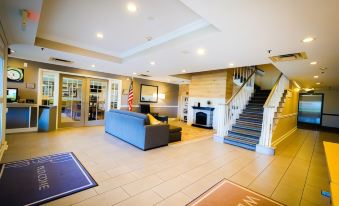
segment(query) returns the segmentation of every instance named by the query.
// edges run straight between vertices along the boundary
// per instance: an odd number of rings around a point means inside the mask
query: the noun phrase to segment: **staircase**
[[[232,128],[228,131],[228,135],[223,138],[225,143],[241,147],[247,149],[255,151],[257,145],[259,141],[261,135],[264,106],[266,100],[270,94],[270,90],[261,90],[257,89],[253,95],[243,111],[239,116]]]

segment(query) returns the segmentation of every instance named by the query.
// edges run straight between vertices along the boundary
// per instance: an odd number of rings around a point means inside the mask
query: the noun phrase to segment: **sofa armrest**
[[[168,145],[169,139],[169,125],[167,124],[163,124],[159,125],[145,125],[145,150],[162,146]]]

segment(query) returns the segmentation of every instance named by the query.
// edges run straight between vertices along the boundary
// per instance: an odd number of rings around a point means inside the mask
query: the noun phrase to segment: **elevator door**
[[[298,123],[307,124],[317,125],[321,125],[322,119],[323,96],[323,95],[324,94],[300,94],[299,99]]]

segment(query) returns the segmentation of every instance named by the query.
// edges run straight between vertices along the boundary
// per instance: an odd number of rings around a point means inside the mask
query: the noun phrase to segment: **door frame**
[[[86,90],[85,105],[86,103],[85,110],[85,114],[86,112],[85,119],[85,126],[94,126],[103,125],[105,120],[106,119],[100,120],[88,120],[89,114],[89,107],[90,89],[90,80],[106,81],[107,85],[106,89],[107,91],[105,95],[105,108],[104,113],[106,112],[108,107],[106,106],[110,104],[110,102],[108,102],[109,98],[109,85],[110,81],[106,79],[94,78],[90,77],[86,77]]]
[[[324,101],[324,93],[299,93],[298,102],[298,107],[297,124],[300,125],[307,125],[312,126],[310,125],[316,126],[320,126],[321,128],[322,124],[323,113]],[[299,122],[299,117],[300,111],[299,113],[300,105],[300,97],[303,95],[318,95],[322,96],[321,109],[320,119],[320,123],[318,124],[309,123]]]
[[[86,88],[86,78],[84,77],[76,76],[65,74],[60,74],[59,78],[59,82],[58,107],[58,125],[60,128],[71,127],[78,127],[85,126],[86,110],[85,103],[86,99],[84,95],[83,96],[84,91]],[[63,84],[62,82],[63,78],[70,78],[80,80],[82,80],[82,86],[81,105],[81,112],[80,121],[76,122],[61,122],[62,100],[62,90]]]

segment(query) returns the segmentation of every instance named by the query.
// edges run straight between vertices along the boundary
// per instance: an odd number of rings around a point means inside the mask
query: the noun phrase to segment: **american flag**
[[[132,80],[129,88],[128,101],[129,111],[132,111],[132,105],[134,96],[133,95],[133,80]]]

